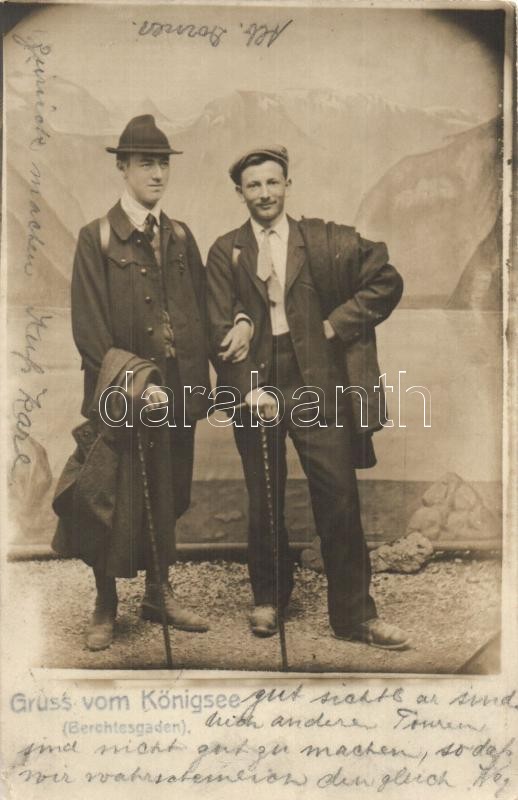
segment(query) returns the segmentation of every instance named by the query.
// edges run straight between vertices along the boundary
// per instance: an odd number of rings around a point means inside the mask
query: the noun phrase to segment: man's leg
[[[114,626],[117,609],[117,603],[116,582],[114,577],[107,576],[105,571],[94,567],[94,574],[97,592],[94,610],[87,632],[86,642],[88,649],[96,651],[104,649],[110,646],[113,640]]]
[[[308,480],[317,532],[321,539],[322,551],[328,582],[328,606],[330,623],[337,638],[358,640],[385,649],[405,649],[408,645],[408,638],[402,629],[378,619],[374,601],[370,595],[371,566],[362,528],[356,478],[352,463],[350,438],[347,429],[334,426],[306,428],[290,424],[290,432]]]
[[[289,431],[308,480],[317,533],[321,539],[322,553],[328,581],[328,606],[331,625],[336,634],[347,633],[357,624],[376,617],[376,606],[369,593],[371,570],[369,557],[363,534],[356,478],[352,463],[349,436],[346,428],[338,428],[333,425],[326,427],[304,427],[291,424]]]
[[[141,606],[141,613],[143,618],[154,622],[162,623],[159,592],[163,591],[164,603],[168,624],[185,631],[194,632],[205,632],[209,629],[209,625],[200,615],[193,611],[183,607],[175,597],[169,580],[168,565],[161,562],[160,567],[160,572],[157,576],[153,567],[148,567],[146,571],[145,593]],[[151,564],[151,553],[147,562]]]
[[[234,426],[234,435],[241,458],[248,492],[249,512],[248,565],[255,605],[272,607],[276,606],[277,568],[274,558],[274,542],[271,535],[266,492],[266,487],[260,428],[251,426],[251,417],[242,419],[245,426],[241,428]],[[270,473],[274,517],[277,527],[279,563],[279,598],[282,606],[288,605],[293,585],[293,561],[289,548],[288,535],[284,518],[284,500],[287,471],[285,438],[286,430],[282,423],[267,430]]]

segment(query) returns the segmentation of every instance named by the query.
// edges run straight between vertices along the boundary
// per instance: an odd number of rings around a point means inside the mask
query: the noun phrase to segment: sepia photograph
[[[436,7],[87,4],[4,5],[4,199],[2,257],[7,411],[4,618],[8,618],[10,644],[32,668],[70,670],[224,670],[319,674],[497,674],[500,670],[503,545],[506,268],[510,213],[506,192],[512,58],[507,49],[510,14],[501,6]]]
[[[513,262],[513,131],[516,90],[516,7],[504,0],[435,1],[191,2],[3,2],[3,71],[1,296],[2,334],[1,738],[0,796],[10,800],[138,800],[168,795],[194,800],[202,793],[217,800],[311,800],[354,793],[391,800],[515,800],[518,782],[517,495],[516,271]]]

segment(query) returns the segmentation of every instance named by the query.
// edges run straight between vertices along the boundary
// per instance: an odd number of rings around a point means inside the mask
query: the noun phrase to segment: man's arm
[[[221,356],[221,344],[233,328],[236,312],[241,313],[242,305],[236,289],[231,257],[231,246],[225,247],[221,239],[216,241],[209,251],[207,263],[207,303],[209,322],[211,349],[215,367],[218,373],[220,383],[236,388],[243,398],[250,390],[250,374],[253,370],[257,370],[257,366],[249,354],[240,362],[225,361]]]
[[[104,261],[99,236],[96,236],[92,226],[87,226],[80,231],[74,261],[71,285],[71,307],[72,327],[74,340],[83,360],[84,366],[98,373],[104,357],[113,344],[109,300]]]
[[[403,290],[403,279],[394,267],[388,263],[388,252],[385,244],[371,242],[358,236],[358,270],[354,280],[355,289],[352,297],[335,308],[328,316],[328,321],[339,338],[346,343],[350,343],[360,338],[364,333],[387,318],[396,306],[401,298]]]
[[[225,345],[227,359],[240,360],[245,357],[248,351],[249,342],[253,333],[253,324],[240,303],[236,302],[234,310],[234,326],[227,334]],[[206,293],[206,273],[196,241],[191,231],[185,223],[181,223],[186,235],[187,243],[188,261],[191,267],[191,273],[196,296],[205,331],[207,330]]]

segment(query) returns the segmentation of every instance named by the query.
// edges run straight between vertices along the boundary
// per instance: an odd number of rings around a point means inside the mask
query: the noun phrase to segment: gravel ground
[[[327,617],[325,576],[297,567],[295,588],[286,621],[290,670],[302,672],[353,672],[450,673],[456,670],[500,628],[500,565],[495,560],[437,560],[415,575],[381,574],[373,576],[373,590],[380,616],[403,627],[412,637],[413,648],[403,652],[388,652],[358,644],[333,639]],[[164,667],[163,640],[160,626],[140,619],[138,612],[145,578],[118,580],[119,606],[115,642],[110,649],[96,653],[88,652],[83,641],[94,599],[92,572],[81,561],[29,561],[9,564],[10,596],[16,596],[12,625],[24,625],[28,614],[39,619],[41,650],[31,667],[105,669],[160,669]],[[251,635],[247,617],[252,603],[246,565],[221,561],[196,563],[180,563],[172,570],[174,591],[180,601],[208,617],[211,627],[207,634],[194,634],[171,629],[174,661],[176,668],[209,669],[276,670],[279,665],[279,638],[259,639]]]

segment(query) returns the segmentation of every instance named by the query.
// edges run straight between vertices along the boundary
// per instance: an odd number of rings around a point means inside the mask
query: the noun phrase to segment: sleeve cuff
[[[344,322],[339,308],[331,312],[328,316],[328,322],[329,322],[339,338],[345,343],[351,343],[357,340],[361,337],[361,332],[356,324],[349,322]]]
[[[251,326],[251,337],[253,337],[254,333],[254,325],[250,317],[247,315],[241,312],[236,315],[234,321],[234,325],[241,321],[244,321]]]

